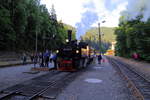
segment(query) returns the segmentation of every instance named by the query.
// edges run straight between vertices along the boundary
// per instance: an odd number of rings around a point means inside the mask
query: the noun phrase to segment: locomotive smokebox
[[[68,37],[69,43],[72,39],[72,30],[68,30]]]

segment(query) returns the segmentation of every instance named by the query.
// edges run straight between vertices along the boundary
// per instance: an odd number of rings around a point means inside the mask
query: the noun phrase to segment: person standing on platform
[[[34,54],[32,52],[30,55],[31,63],[34,63],[34,60],[33,62],[34,58]]]
[[[57,69],[57,56],[56,52],[53,56],[54,68],[55,69]]]
[[[53,55],[54,56],[52,52],[51,51],[50,59],[50,63],[52,63],[53,59]]]
[[[22,57],[23,65],[26,64],[27,57],[25,53],[24,52]]]
[[[102,54],[98,55],[98,63],[101,64],[102,56],[100,55]]]
[[[40,53],[39,55],[39,59],[40,67],[44,67],[44,60],[43,53]]]
[[[37,53],[34,53],[33,61],[34,65],[35,68],[38,61],[38,57]]]
[[[46,50],[46,53],[45,51],[44,55],[45,67],[50,67],[48,66],[49,64],[49,58],[50,54],[48,50]]]

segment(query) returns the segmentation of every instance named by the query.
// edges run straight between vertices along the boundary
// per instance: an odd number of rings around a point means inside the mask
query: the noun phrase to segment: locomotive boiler
[[[58,66],[58,70],[63,71],[75,71],[82,68],[86,67],[89,62],[90,62],[91,57],[90,53],[91,55],[91,50],[87,43],[83,42],[77,42],[77,40],[72,40],[71,37],[72,31],[70,30],[68,30],[68,41],[60,47],[57,51],[57,55],[58,59],[57,60]]]

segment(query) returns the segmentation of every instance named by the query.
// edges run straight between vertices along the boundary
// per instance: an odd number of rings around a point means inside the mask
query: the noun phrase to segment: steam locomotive
[[[91,55],[93,51],[89,46],[87,43],[83,42],[77,42],[77,40],[71,40],[71,36],[72,32],[71,30],[68,30],[68,39],[67,43],[63,44],[57,51],[57,56],[58,70],[63,71],[75,71],[82,68],[86,67],[88,63],[89,64],[92,61],[93,57]]]

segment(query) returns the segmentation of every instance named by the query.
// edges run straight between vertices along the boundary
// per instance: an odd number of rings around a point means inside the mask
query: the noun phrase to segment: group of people
[[[38,63],[40,67],[49,67],[49,63],[53,63],[52,62],[54,63],[54,68],[57,68],[57,57],[56,53],[53,53],[47,50],[44,52],[43,52],[32,54],[30,56],[31,61],[35,64],[34,65],[35,68]]]
[[[34,63],[34,67],[36,67],[36,65],[39,65],[41,67],[49,67],[49,63],[52,63],[52,61],[54,65],[54,69],[57,69],[57,54],[55,53],[49,52],[51,51],[46,50],[45,52],[35,53],[30,54],[30,58],[32,63]],[[23,64],[26,64],[27,58],[27,56],[24,52],[22,58]],[[99,55],[97,56],[98,60],[98,63],[101,64],[102,56],[103,55]]]

